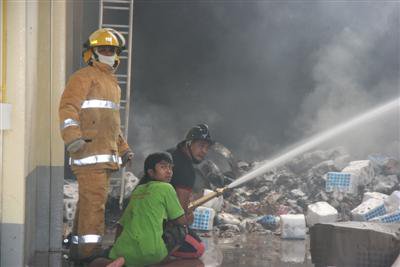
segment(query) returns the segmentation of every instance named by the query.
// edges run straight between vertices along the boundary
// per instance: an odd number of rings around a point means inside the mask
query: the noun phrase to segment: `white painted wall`
[[[7,102],[14,106],[11,117],[12,125],[12,130],[1,131],[0,140],[0,267],[24,266],[32,255],[36,242],[31,242],[41,238],[48,239],[48,250],[54,251],[61,248],[62,212],[62,172],[52,170],[55,168],[62,169],[64,161],[64,146],[59,133],[58,110],[59,99],[65,85],[66,21],[66,1],[47,1],[31,0],[29,1],[7,1]],[[33,213],[48,208],[45,212],[49,218],[47,229],[42,229],[46,236],[37,237],[37,228],[42,226]],[[43,178],[40,170],[49,170],[46,174],[51,184],[46,192],[40,191],[41,195],[36,200],[36,190],[40,190],[40,185],[37,181]],[[48,200],[45,207],[37,205],[39,198],[44,196]],[[26,187],[29,185],[37,186],[38,188]]]

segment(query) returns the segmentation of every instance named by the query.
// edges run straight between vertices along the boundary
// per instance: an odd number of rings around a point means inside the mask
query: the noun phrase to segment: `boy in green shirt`
[[[169,153],[162,152],[152,154],[147,157],[144,164],[145,175],[139,184],[132,193],[131,199],[121,218],[120,223],[122,230],[111,250],[108,255],[108,259],[103,258],[99,258],[93,261],[89,266],[110,266],[114,267],[125,266],[145,266],[164,262],[168,259],[168,255],[173,249],[168,250],[163,238],[164,231],[163,227],[164,221],[171,221],[177,224],[186,225],[186,219],[176,193],[170,182],[172,175],[172,158]],[[112,263],[109,259],[114,260]]]

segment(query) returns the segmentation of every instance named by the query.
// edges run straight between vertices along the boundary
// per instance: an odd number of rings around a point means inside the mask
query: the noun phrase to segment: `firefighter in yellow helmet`
[[[71,257],[76,260],[89,261],[101,248],[101,243],[105,225],[104,221],[105,205],[107,198],[110,173],[118,169],[132,159],[133,154],[122,134],[120,128],[120,103],[121,91],[114,73],[119,63],[119,56],[125,45],[125,41],[123,35],[113,29],[106,28],[98,30],[91,34],[88,40],[84,45],[83,60],[88,66],[84,67],[73,74],[70,78],[62,95],[59,107],[60,128],[62,137],[69,153],[71,168],[77,178],[79,186],[79,199],[75,219],[71,248]]]

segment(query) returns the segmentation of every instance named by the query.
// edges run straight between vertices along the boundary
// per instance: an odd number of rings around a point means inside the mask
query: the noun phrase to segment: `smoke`
[[[396,98],[400,96],[398,75],[393,75],[396,71],[391,70],[385,75],[382,71],[390,60],[382,62],[381,53],[386,47],[383,43],[394,37],[398,39],[398,35],[393,35],[393,30],[399,26],[399,12],[391,6],[379,6],[376,13],[372,12],[363,19],[374,21],[367,27],[361,27],[355,23],[345,27],[337,34],[332,37],[332,41],[315,52],[316,63],[312,70],[312,75],[315,85],[312,91],[304,100],[300,110],[300,114],[294,126],[306,135],[328,129],[336,124],[386,101],[391,97]],[[400,127],[399,123],[400,109],[396,112],[378,121],[371,122],[338,138],[326,145],[343,145],[354,157],[365,157],[370,153],[384,153],[399,158]],[[399,46],[392,56],[399,58]],[[399,66],[398,62],[392,65],[397,67],[397,74]]]
[[[391,99],[399,96],[399,63],[400,41],[399,3],[354,1],[325,2],[225,1],[137,1],[136,6],[134,45],[134,82],[129,142],[136,152],[139,163],[147,153],[172,147],[183,138],[189,128],[198,123],[208,123],[213,137],[231,149],[238,159],[259,160],[272,155],[289,145]],[[341,137],[328,145],[344,145],[357,156],[376,151],[396,154],[399,142],[399,113]]]

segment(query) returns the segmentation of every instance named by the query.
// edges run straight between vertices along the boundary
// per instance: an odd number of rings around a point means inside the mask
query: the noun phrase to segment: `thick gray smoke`
[[[133,117],[131,121],[129,141],[138,155],[137,162],[142,162],[143,156],[151,152],[174,146],[191,126],[200,122],[208,123],[215,138],[229,148],[240,158],[248,160],[262,159],[280,151],[284,147],[329,127],[358,113],[399,96],[399,70],[400,40],[399,3],[389,2],[324,1],[314,2],[242,1],[136,1],[135,34],[134,39],[135,53],[134,62]],[[356,155],[375,152],[386,152],[399,155],[399,112],[391,117],[337,139],[329,145],[346,145]]]
[[[390,6],[380,5],[376,11],[371,13],[362,20],[349,24],[331,38],[331,42],[319,48],[314,54],[316,61],[311,73],[315,84],[312,92],[304,100],[301,108],[301,112],[295,126],[307,135],[326,129],[351,117],[386,101],[393,97],[399,96],[399,79],[397,75],[389,75],[399,73],[399,45],[393,52],[394,61],[389,58],[378,58],[377,55],[382,55],[382,49],[388,49],[387,43],[399,41],[399,36],[394,34],[399,25],[399,10]],[[400,109],[379,121],[373,121],[356,130],[346,133],[327,145],[343,145],[356,157],[364,157],[370,153],[385,153],[399,158],[400,148],[399,142],[400,136]],[[373,22],[364,27],[367,19]]]

